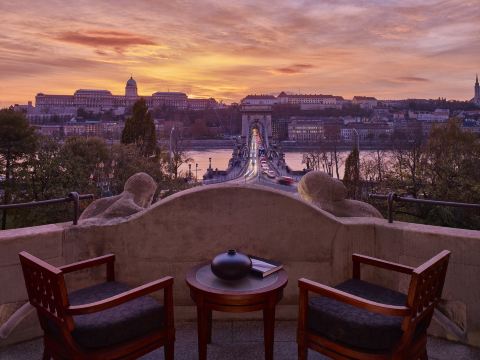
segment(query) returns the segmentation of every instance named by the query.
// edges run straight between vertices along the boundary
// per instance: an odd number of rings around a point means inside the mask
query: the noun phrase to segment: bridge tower
[[[251,131],[253,127],[257,126],[265,142],[265,145],[267,149],[272,138],[272,107],[269,105],[243,105],[241,109],[242,117],[242,139],[247,142],[249,138]]]

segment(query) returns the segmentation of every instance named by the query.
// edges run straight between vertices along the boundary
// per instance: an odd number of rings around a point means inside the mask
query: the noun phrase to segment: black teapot
[[[250,271],[252,267],[252,262],[250,258],[246,255],[238,252],[234,249],[230,249],[225,253],[219,254],[212,260],[211,265],[211,269],[214,274],[218,277],[225,280],[238,280],[246,276]]]

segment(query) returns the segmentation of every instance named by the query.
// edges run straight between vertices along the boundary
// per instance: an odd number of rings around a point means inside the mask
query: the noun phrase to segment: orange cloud
[[[286,67],[278,68],[274,70],[276,72],[282,74],[296,74],[304,72],[304,71],[315,67],[311,64],[293,64],[293,65]]]
[[[102,47],[108,47],[113,48],[119,52],[120,52],[131,46],[142,45],[156,45],[156,43],[151,39],[147,37],[125,32],[109,30],[88,30],[83,32],[79,32],[67,31],[60,34],[56,37],[58,40],[71,43],[97,48]]]
[[[399,0],[383,1],[329,0],[319,1],[277,0],[274,7],[269,0],[246,0],[228,3],[220,0],[170,1],[85,0],[77,4],[73,14],[71,8],[59,6],[52,0],[18,2],[0,1],[0,12],[4,15],[0,24],[0,106],[32,100],[37,92],[72,94],[78,88],[110,89],[113,93],[122,93],[127,78],[132,74],[137,80],[140,93],[146,95],[162,90],[184,91],[193,96],[213,96],[226,102],[238,101],[248,93],[278,94],[282,89],[297,92],[338,94],[348,98],[355,94],[375,96],[379,98],[404,98],[413,97],[471,99],[474,74],[480,71],[480,26],[477,2],[470,0]]]
[[[427,82],[431,80],[422,77],[410,76],[403,76],[401,77],[397,77],[396,79],[400,80],[398,81],[411,82]]]

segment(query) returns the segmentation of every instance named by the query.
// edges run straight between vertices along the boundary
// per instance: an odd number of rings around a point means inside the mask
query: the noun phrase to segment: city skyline
[[[32,101],[37,93],[63,94],[79,88],[108,89],[114,94],[123,92],[125,77],[132,75],[142,84],[138,94],[145,95],[158,91],[182,91],[194,97],[213,97],[226,103],[237,102],[249,93],[277,94],[282,90],[297,93],[318,93],[340,95],[351,99],[354,95],[374,96],[380,99],[403,98],[439,98],[468,100],[472,98],[472,83],[480,67],[480,25],[475,1],[392,1],[387,5],[377,1],[365,1],[360,4],[353,1],[280,1],[273,7],[266,2],[243,1],[239,4],[225,5],[218,1],[202,1],[201,7],[190,1],[148,2],[106,1],[99,4],[86,0],[67,8],[64,2],[46,1],[36,5],[31,1],[0,4],[0,11],[8,15],[0,25],[3,36],[0,40],[0,75],[4,81],[0,84],[0,106]]]

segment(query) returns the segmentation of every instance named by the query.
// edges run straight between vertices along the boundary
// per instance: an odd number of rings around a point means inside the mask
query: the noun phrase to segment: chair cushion
[[[151,331],[163,328],[164,316],[163,306],[153,298],[149,296],[143,296],[106,310],[90,314],[73,316],[75,327],[72,335],[79,345],[85,348],[100,348],[115,345],[145,335]],[[100,284],[75,291],[69,294],[69,300],[71,305],[80,305],[102,300],[132,289],[129,286],[118,282],[106,282]]]
[[[375,352],[389,350],[400,339],[403,333],[401,329],[402,317],[382,315],[365,310],[325,297],[311,297],[309,301],[308,316],[308,326],[310,330],[333,341],[344,345],[362,350]],[[404,306],[406,302],[406,295],[361,280],[351,279],[334,287],[337,289],[369,300],[391,305]]]

